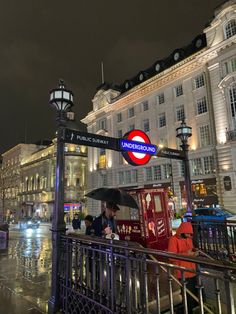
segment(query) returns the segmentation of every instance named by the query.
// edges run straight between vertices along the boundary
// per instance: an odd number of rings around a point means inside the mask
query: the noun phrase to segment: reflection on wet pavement
[[[47,304],[50,294],[51,266],[51,234],[49,230],[49,225],[45,225],[36,230],[26,230],[22,231],[14,230],[10,230],[10,236],[8,248],[4,250],[0,249],[0,313],[8,314],[39,313],[47,313]]]

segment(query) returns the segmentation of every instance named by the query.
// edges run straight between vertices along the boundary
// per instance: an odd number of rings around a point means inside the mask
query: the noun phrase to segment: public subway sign
[[[124,135],[124,138],[120,139],[119,143],[120,149],[122,153],[123,156],[128,163],[135,166],[144,165],[148,163],[152,155],[156,155],[157,153],[157,146],[151,144],[150,140],[146,133],[140,130],[132,130]]]
[[[84,132],[68,129],[64,129],[64,131],[63,140],[68,143],[70,143],[87,146],[97,147],[107,149],[115,150],[119,150],[118,139],[116,138],[109,137],[90,133]]]
[[[70,129],[63,129],[63,136],[62,140],[67,143],[71,143],[79,145],[89,146],[113,150],[120,151],[127,162],[132,165],[137,166],[144,165],[148,163],[152,155],[159,157],[174,159],[179,159],[183,160],[185,157],[183,151],[167,148],[159,148],[155,145],[151,144],[150,140],[147,134],[140,130],[133,130],[125,134],[123,138],[116,138],[99,135],[91,133],[83,132]]]

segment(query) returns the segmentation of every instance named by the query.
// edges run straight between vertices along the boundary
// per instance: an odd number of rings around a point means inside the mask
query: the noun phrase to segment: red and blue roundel
[[[122,154],[126,161],[130,164],[135,166],[144,165],[148,163],[151,157],[151,155],[156,155],[157,151],[157,147],[156,146],[151,144],[149,137],[143,131],[139,130],[132,130],[124,135],[123,139],[120,139],[120,149],[122,152]]]

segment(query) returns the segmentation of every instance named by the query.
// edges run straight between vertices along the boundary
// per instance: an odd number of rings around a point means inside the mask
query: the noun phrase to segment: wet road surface
[[[51,266],[51,239],[50,224],[44,224],[38,229],[19,230],[11,225],[9,236],[8,248],[4,249],[4,243],[1,242],[0,249],[0,314],[47,313],[47,304],[50,294]]]

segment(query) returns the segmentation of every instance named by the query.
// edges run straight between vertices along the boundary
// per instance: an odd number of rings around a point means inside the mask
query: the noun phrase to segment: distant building
[[[181,120],[186,116],[186,123],[192,127],[193,134],[189,141],[190,147],[190,158],[193,201],[196,206],[220,204],[232,212],[236,213],[236,117],[236,0],[231,0],[216,8],[214,17],[201,35],[197,36],[190,44],[182,48],[176,49],[165,59],[156,61],[150,68],[141,71],[130,79],[125,80],[123,84],[116,86],[105,83],[99,87],[93,99],[93,110],[81,121],[87,125],[88,132],[120,138],[127,132],[135,128],[140,129],[148,134],[153,144],[178,149],[180,144],[176,137],[176,129],[180,124]],[[144,167],[134,167],[127,164],[118,152],[100,149],[88,148],[88,190],[102,186],[124,187],[132,189],[139,188],[165,187],[175,195],[170,198],[170,204],[179,209],[186,206],[184,188],[183,167],[182,162],[163,158],[154,158]],[[88,208],[95,214],[99,213],[101,209],[100,202],[88,199]]]
[[[2,155],[1,182],[2,199],[0,213],[4,213],[8,215],[12,213],[15,217],[26,216],[37,216],[45,220],[50,220],[53,211],[55,192],[55,183],[56,145],[55,140],[48,146],[29,144],[19,144],[3,154]],[[86,175],[87,153],[86,147],[70,144],[65,144],[65,198],[64,211],[68,214],[68,218],[72,218],[74,213],[83,210],[85,205],[84,200],[84,196],[86,188]]]

